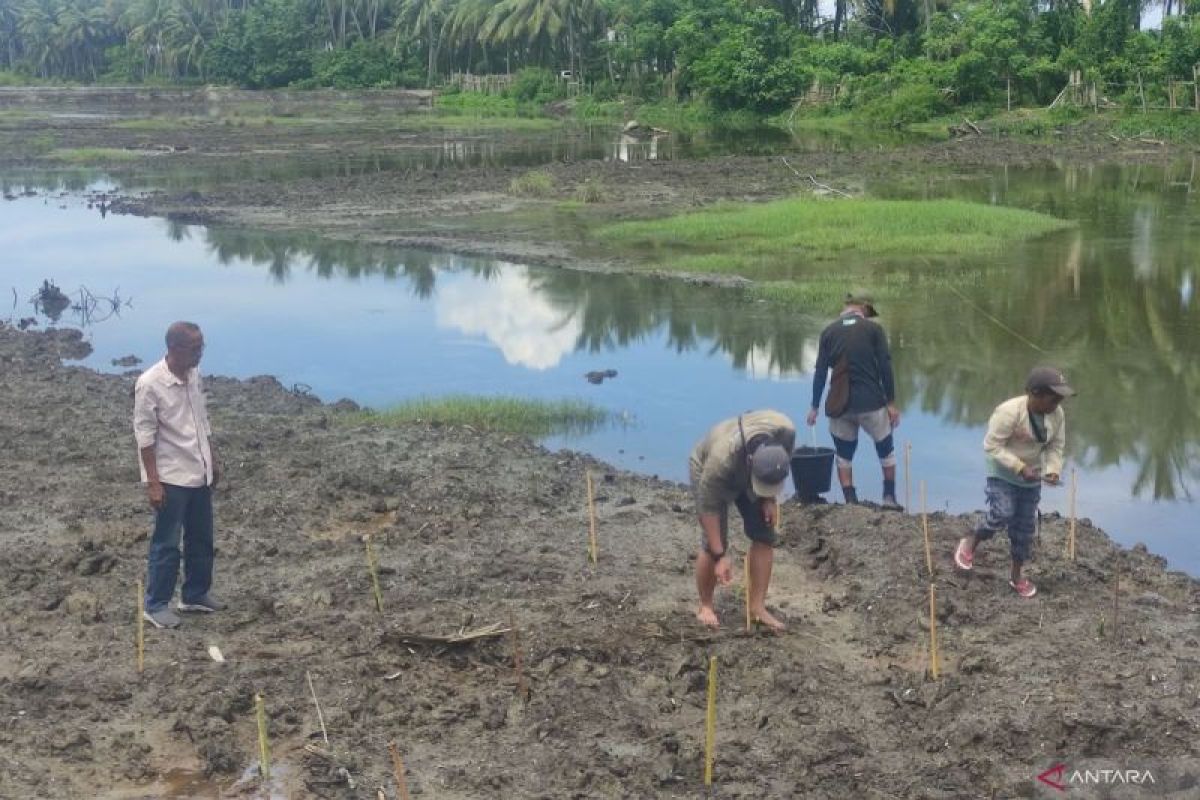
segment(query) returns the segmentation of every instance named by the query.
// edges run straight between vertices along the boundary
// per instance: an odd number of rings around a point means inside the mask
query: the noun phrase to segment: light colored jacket
[[[164,358],[145,371],[136,381],[133,421],[134,433],[139,450],[153,445],[160,480],[166,484],[192,488],[211,485],[213,481],[213,462],[210,445],[211,431],[199,371],[194,368],[189,371],[186,382],[172,374]],[[147,477],[144,465],[139,457],[142,481],[146,483]]]
[[[1002,402],[994,411],[989,421],[983,444],[989,463],[989,474],[1019,485],[1035,485],[1019,477],[1020,472],[1026,465],[1040,468],[1042,475],[1054,474],[1061,475],[1066,437],[1065,414],[1061,406],[1051,413],[1044,416],[1046,442],[1038,441],[1031,424],[1026,394]]]
[[[729,503],[750,487],[750,470],[745,445],[758,436],[766,436],[770,442],[781,445],[790,453],[794,450],[796,430],[794,423],[782,413],[770,410],[748,412],[740,416],[743,428],[739,431],[738,416],[715,425],[694,448],[689,459],[689,469],[693,493],[699,514],[722,513]]]

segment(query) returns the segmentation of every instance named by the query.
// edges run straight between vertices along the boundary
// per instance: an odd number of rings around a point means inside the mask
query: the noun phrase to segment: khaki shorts
[[[833,437],[847,441],[857,441],[859,428],[863,429],[876,442],[881,441],[893,432],[886,406],[869,412],[848,412],[838,417],[830,418],[829,423],[829,430]]]

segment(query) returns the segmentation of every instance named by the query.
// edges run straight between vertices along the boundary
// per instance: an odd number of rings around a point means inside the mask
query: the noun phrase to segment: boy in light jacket
[[[1075,394],[1062,373],[1054,367],[1036,367],[1028,375],[1025,394],[1002,402],[992,413],[983,445],[987,458],[986,494],[988,510],[985,518],[972,533],[960,540],[954,555],[955,565],[964,570],[972,570],[976,548],[980,542],[990,539],[1001,529],[1007,529],[1012,559],[1010,585],[1020,597],[1031,598],[1036,594],[1036,586],[1022,575],[1022,565],[1030,560],[1042,482],[1055,486],[1060,483],[1065,441],[1065,415],[1061,406],[1062,400]]]

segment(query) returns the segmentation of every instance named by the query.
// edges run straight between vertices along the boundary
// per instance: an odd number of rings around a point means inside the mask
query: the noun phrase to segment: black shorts
[[[779,541],[776,531],[765,523],[760,502],[748,492],[744,492],[735,499],[734,504],[742,517],[745,535],[752,541],[775,547]],[[721,545],[723,550],[728,550],[729,507],[727,503],[719,514]],[[701,538],[702,549],[711,553],[706,536],[702,531]]]

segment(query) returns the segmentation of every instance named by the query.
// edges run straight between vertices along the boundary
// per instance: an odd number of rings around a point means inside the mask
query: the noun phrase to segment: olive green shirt
[[[757,437],[764,436],[772,443],[782,445],[790,454],[794,449],[796,427],[788,417],[775,410],[750,411],[740,416],[742,427],[740,431],[737,417],[718,423],[694,448],[688,460],[692,489],[699,514],[722,513],[727,505],[750,488],[751,480],[749,461],[745,446]]]

